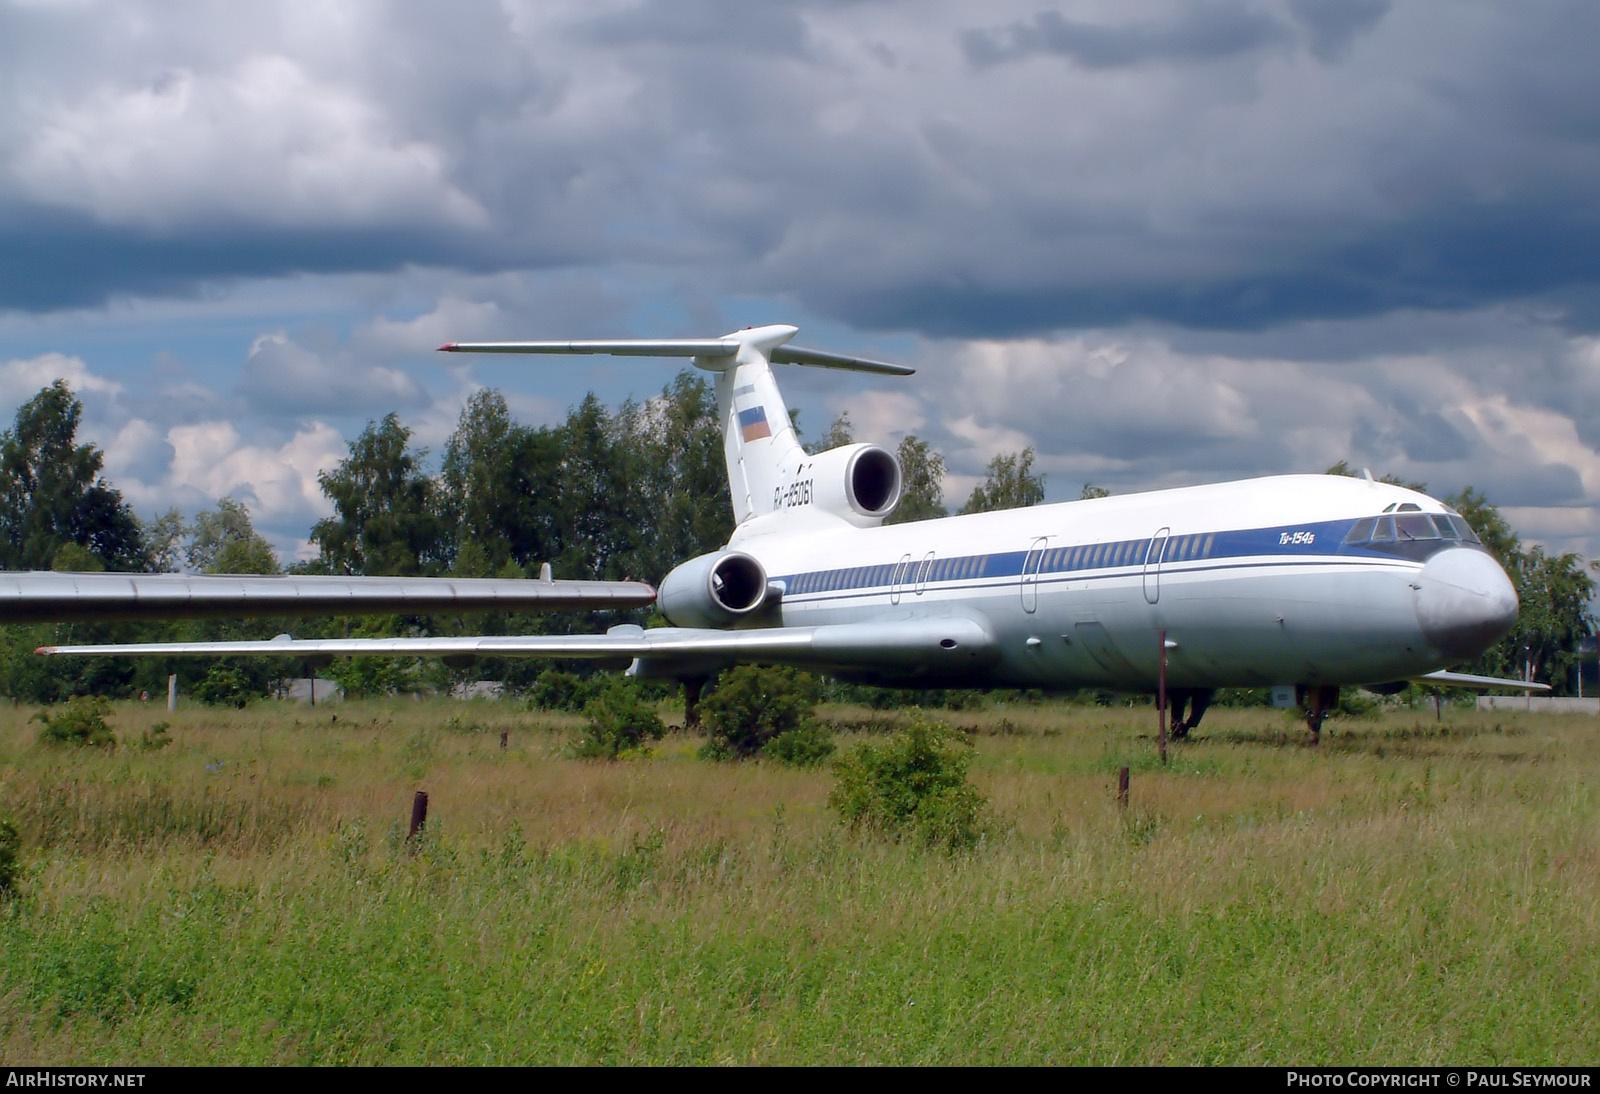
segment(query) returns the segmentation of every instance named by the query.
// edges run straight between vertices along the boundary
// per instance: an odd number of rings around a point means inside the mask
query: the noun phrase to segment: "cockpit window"
[[[1450,515],[1448,519],[1460,534],[1462,539],[1474,544],[1481,544],[1481,540],[1466,521],[1458,515]]]
[[[1394,518],[1398,539],[1403,540],[1415,540],[1436,539],[1440,537],[1428,515],[1419,512],[1413,513],[1401,513]]]
[[[1364,542],[1371,539],[1377,518],[1364,518],[1356,522],[1346,537],[1345,542],[1350,544]]]
[[[1429,513],[1401,511],[1376,517],[1362,518],[1354,523],[1344,541],[1348,545],[1397,543],[1401,545],[1425,541],[1444,541],[1441,545],[1464,542],[1482,546],[1481,542],[1464,519],[1453,513]]]

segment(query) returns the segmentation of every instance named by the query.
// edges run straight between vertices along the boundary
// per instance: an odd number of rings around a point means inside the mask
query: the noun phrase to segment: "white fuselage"
[[[1379,683],[1412,677],[1475,657],[1515,621],[1516,597],[1500,566],[1478,545],[1447,537],[1452,527],[1407,515],[1412,531],[1381,542],[1346,542],[1364,519],[1405,506],[1408,514],[1450,514],[1443,503],[1397,486],[1336,476],[1304,475],[1275,477],[871,528],[853,527],[827,513],[791,509],[740,525],[728,546],[756,557],[782,591],[777,624],[785,627],[959,617],[981,621],[996,638],[997,659],[961,679],[913,680],[861,664],[860,676],[882,682],[1068,688],[1091,686],[1153,688],[1164,635],[1170,685],[1180,687]]]

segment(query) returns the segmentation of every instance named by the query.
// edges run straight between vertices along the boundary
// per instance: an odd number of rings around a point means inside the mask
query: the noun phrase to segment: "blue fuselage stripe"
[[[774,576],[784,584],[786,600],[804,603],[873,597],[898,590],[901,594],[1004,588],[1004,579],[1020,579],[1026,571],[1039,585],[1110,580],[1143,574],[1154,543],[1157,563],[1163,575],[1177,576],[1237,569],[1360,564],[1382,568],[1412,568],[1418,564],[1369,546],[1344,544],[1355,518],[1288,527],[1228,530],[1128,540],[958,556],[911,558],[900,561]]]

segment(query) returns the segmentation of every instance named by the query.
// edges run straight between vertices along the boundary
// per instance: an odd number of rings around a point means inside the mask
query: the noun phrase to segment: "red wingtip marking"
[[[457,344],[455,343],[445,343],[438,347],[438,351],[445,352],[450,352],[454,351]]]
[[[54,651],[54,647],[46,646],[36,647],[35,653],[39,655],[49,655]]]

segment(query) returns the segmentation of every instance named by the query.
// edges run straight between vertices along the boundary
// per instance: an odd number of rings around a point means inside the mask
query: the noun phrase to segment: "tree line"
[[[546,561],[561,578],[658,581],[677,563],[720,547],[732,533],[720,421],[711,384],[685,369],[654,398],[609,410],[591,393],[557,425],[529,426],[515,421],[501,392],[485,388],[469,398],[434,470],[396,413],[369,423],[337,466],[318,477],[334,512],[310,529],[315,558],[289,566],[291,572],[385,576],[532,577]],[[141,521],[103,475],[103,452],[77,438],[83,406],[59,379],[19,409],[12,427],[0,436],[0,569],[274,574],[284,568],[240,501],[227,497],[189,522],[176,510]],[[0,693],[35,702],[86,693],[132,694],[164,687],[168,670],[223,699],[264,692],[283,665],[266,660],[220,662],[37,658],[31,649],[47,642],[202,640],[267,637],[284,627],[282,620],[232,622],[182,621],[12,628],[0,654]],[[1493,505],[1469,487],[1446,500],[1470,522],[1516,583],[1524,608],[1517,629],[1473,668],[1496,675],[1521,676],[1525,669],[1560,688],[1570,685],[1577,639],[1594,631],[1588,607],[1594,584],[1582,559],[1525,546]],[[594,621],[565,615],[296,620],[297,636],[562,632]],[[1044,481],[1032,448],[996,456],[959,512],[982,512],[1037,504],[1044,499]],[[926,441],[908,434],[897,445],[905,489],[890,524],[945,516],[945,461]],[[462,671],[381,659],[354,659],[335,668],[348,691],[449,685]],[[514,688],[528,686],[543,667],[514,661],[491,671]],[[834,420],[811,451],[852,443],[854,430],[847,413]],[[1104,489],[1085,483],[1082,497],[1104,497]],[[1343,462],[1328,472],[1350,474]]]

